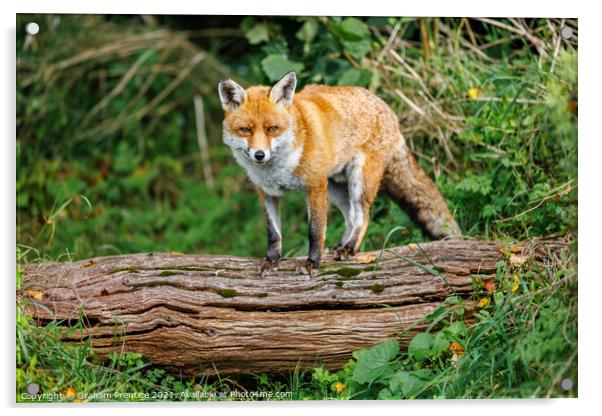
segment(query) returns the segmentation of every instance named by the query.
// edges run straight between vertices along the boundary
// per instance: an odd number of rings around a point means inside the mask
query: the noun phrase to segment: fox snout
[[[265,163],[271,159],[272,155],[272,154],[270,150],[259,149],[255,149],[251,148],[250,150],[249,148],[249,155],[253,162],[257,164],[261,164]]]
[[[269,161],[273,155],[271,143],[271,138],[258,129],[260,131],[254,131],[250,137],[247,137],[248,143],[248,153],[251,160],[256,164],[263,164]]]

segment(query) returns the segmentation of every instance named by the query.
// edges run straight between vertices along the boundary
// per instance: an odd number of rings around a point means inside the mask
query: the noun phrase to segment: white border
[[[10,414],[14,412],[14,352],[15,170],[15,13],[52,13],[212,14],[297,15],[467,16],[575,17],[579,18],[579,169],[579,271],[581,287],[579,291],[579,399],[567,400],[432,401],[412,402],[361,402],[217,403],[169,405],[153,404],[109,406],[125,408],[128,414],[145,414],[164,413],[167,408],[179,414],[229,413],[233,411],[243,411],[249,415],[289,414],[293,415],[320,412],[351,412],[366,413],[374,405],[379,413],[406,411],[421,414],[452,414],[507,415],[519,409],[550,414],[589,413],[601,404],[595,400],[602,396],[597,390],[600,385],[600,312],[596,307],[600,302],[602,276],[595,262],[600,257],[597,238],[602,234],[598,212],[601,208],[600,193],[600,134],[596,121],[602,118],[600,79],[600,15],[595,13],[595,2],[544,1],[539,3],[520,0],[505,0],[497,2],[479,2],[466,0],[417,2],[374,0],[352,3],[346,0],[303,2],[233,0],[218,2],[171,0],[162,1],[136,0],[73,1],[63,0],[20,0],[18,4],[2,2],[2,60],[0,80],[2,95],[0,107],[1,124],[5,133],[0,142],[0,153],[4,159],[0,169],[3,195],[2,220],[9,231],[3,234],[1,254],[4,267],[4,302],[2,356],[2,399]],[[20,413],[52,415],[63,414],[66,407],[82,407],[61,405],[44,407],[20,406]],[[107,416],[106,405],[89,405],[84,408],[87,413]]]
[[[316,0],[303,1],[261,0],[254,1],[234,0],[219,2],[212,2],[177,0],[162,1],[128,0],[81,1],[55,0],[51,2],[43,0],[21,0],[16,7],[17,11],[23,13],[63,13],[70,12],[74,13],[185,14],[292,15],[324,15],[335,16],[340,15],[379,16],[463,16],[467,17],[480,16],[494,17],[501,16],[536,17],[577,17],[577,5],[556,0],[546,1],[543,8],[541,4],[519,0],[507,0],[485,4],[467,0],[455,1],[433,0],[426,2],[397,2],[388,0],[371,0],[356,2],[341,0],[322,1]]]

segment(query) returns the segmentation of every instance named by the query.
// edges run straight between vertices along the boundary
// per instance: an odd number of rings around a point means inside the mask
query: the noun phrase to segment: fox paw
[[[264,258],[261,263],[260,266],[260,274],[262,278],[265,278],[270,272],[277,271],[279,267],[280,263],[280,259],[275,259],[269,260],[271,259]]]
[[[353,257],[355,254],[352,249],[346,246],[337,246],[334,250],[333,256],[334,260],[338,261],[342,261],[347,260]]]
[[[310,278],[316,277],[318,273],[318,267],[314,265],[312,261],[308,260],[303,264],[299,265],[296,269],[296,273],[299,275],[304,275],[309,277]]]

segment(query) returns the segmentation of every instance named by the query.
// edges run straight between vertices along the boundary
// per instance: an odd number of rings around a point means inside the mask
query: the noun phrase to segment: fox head
[[[296,75],[294,71],[288,73],[271,88],[263,86],[254,86],[245,90],[237,83],[229,79],[219,82],[219,95],[225,114],[223,127],[224,141],[234,151],[241,152],[254,163],[259,165],[264,164],[271,160],[285,144],[290,144],[294,138],[292,116],[290,112],[296,85]]]

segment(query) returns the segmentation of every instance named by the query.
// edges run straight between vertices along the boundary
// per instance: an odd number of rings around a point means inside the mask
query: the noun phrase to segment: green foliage
[[[307,82],[343,85],[375,86],[378,78],[377,72],[366,63],[360,61],[371,52],[374,40],[367,24],[358,18],[316,18],[310,17],[288,18],[284,21],[280,19],[273,19],[270,24],[260,18],[248,17],[241,22],[240,26],[251,45],[262,45],[259,49],[240,64],[250,69],[251,78],[259,82],[276,82],[287,72],[294,70],[299,73],[301,85]],[[289,27],[296,28],[295,31],[285,30]]]
[[[304,67],[302,63],[290,61],[285,54],[270,54],[261,61],[262,68],[270,81],[275,82],[282,78],[283,75],[292,70],[298,72],[302,71]]]
[[[410,341],[408,348],[408,354],[417,361],[421,361],[427,358],[437,357],[449,347],[449,343],[440,333],[434,338],[430,333],[426,332],[417,335]]]
[[[84,316],[68,331],[71,336],[81,335],[81,344],[67,343],[60,341],[61,333],[64,329],[60,322],[52,322],[40,328],[18,309],[17,318],[17,381],[16,402],[62,402],[85,401],[101,402],[108,401],[166,401],[209,400],[231,400],[230,393],[235,387],[231,380],[226,378],[211,381],[204,378],[187,378],[168,374],[162,369],[150,367],[144,363],[140,354],[132,353],[111,353],[107,360],[101,360],[97,357],[86,338],[82,335],[85,322]],[[27,394],[27,386],[31,383],[39,384],[42,395],[32,396]]]
[[[395,341],[388,341],[377,345],[367,350],[363,350],[355,351],[353,355],[357,360],[357,364],[354,370],[352,380],[361,384],[376,379],[388,376],[391,369],[389,362],[399,353],[399,344]]]
[[[464,309],[469,303],[457,298],[447,298],[447,307],[437,310],[425,317],[430,329],[411,338],[407,351],[399,351],[396,341],[388,341],[366,350],[354,352],[353,377],[341,377],[350,389],[350,398],[412,399],[417,398],[471,398],[576,396],[576,385],[572,390],[564,391],[560,388],[560,381],[565,378],[577,381],[577,337],[575,282],[562,283],[558,280],[564,276],[565,267],[572,267],[564,262],[557,266],[520,276],[531,283],[519,291],[513,291],[509,271],[502,269],[498,274],[505,284],[492,295],[494,302],[480,309],[475,315],[476,321],[466,324],[464,320]],[[377,371],[365,371],[373,368]]]

